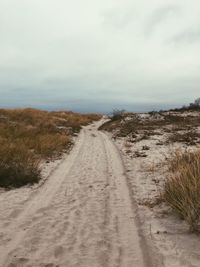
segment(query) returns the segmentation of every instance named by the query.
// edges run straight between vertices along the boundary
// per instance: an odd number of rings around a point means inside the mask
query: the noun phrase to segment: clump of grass
[[[0,157],[0,186],[7,188],[11,188],[15,187],[15,188],[23,186],[27,184],[32,184],[38,182],[40,179],[39,159],[37,159],[31,151],[27,150],[26,146],[25,146],[21,142],[14,144],[1,144]]]
[[[171,174],[168,178],[165,184],[164,189],[164,199],[180,217],[186,221],[190,227],[190,231],[200,231],[200,151],[195,152],[188,152],[180,153],[182,152],[177,152],[170,162],[170,168]]]

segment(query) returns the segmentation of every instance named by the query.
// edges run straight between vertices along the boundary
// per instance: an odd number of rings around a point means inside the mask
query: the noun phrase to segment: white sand
[[[151,255],[153,248],[147,248],[140,226],[137,209],[131,194],[122,160],[115,146],[106,134],[97,131],[98,123],[85,127],[82,131],[70,155],[65,157],[55,168],[53,172],[46,167],[46,172],[50,174],[48,178],[38,186],[9,191],[0,194],[0,267],[8,267],[53,267],[57,266],[62,267],[113,267],[117,266],[126,267],[147,267],[156,266],[152,262]],[[160,261],[155,253],[153,261]]]
[[[118,138],[116,141],[118,147],[123,157],[128,177],[128,182],[132,197],[135,199],[138,207],[138,214],[140,218],[141,226],[145,238],[152,252],[152,257],[160,260],[161,262],[157,266],[174,267],[200,267],[200,235],[189,233],[189,229],[185,222],[179,219],[164,202],[156,206],[154,203],[162,191],[164,182],[168,174],[166,171],[166,157],[170,157],[173,151],[177,149],[183,149],[187,148],[192,150],[198,148],[198,146],[193,147],[189,147],[182,144],[175,143],[171,146],[164,143],[165,139],[165,134],[161,135],[152,136],[149,140],[143,140],[136,143],[132,143],[128,141],[128,138]],[[135,157],[135,152],[145,153],[148,157]],[[143,146],[148,146],[150,150],[142,150]],[[157,145],[160,141],[164,145]]]

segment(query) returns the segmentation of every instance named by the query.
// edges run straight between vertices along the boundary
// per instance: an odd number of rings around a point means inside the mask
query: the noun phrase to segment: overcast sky
[[[162,108],[189,103],[200,96],[200,1],[194,0],[83,0],[0,0],[0,106],[30,106],[55,109],[62,108],[86,111],[108,111],[115,107],[136,110]]]

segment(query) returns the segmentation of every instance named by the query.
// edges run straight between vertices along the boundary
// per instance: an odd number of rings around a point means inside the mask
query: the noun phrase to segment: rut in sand
[[[44,266],[55,267],[113,267],[117,266],[126,267],[152,267],[147,252],[140,236],[136,217],[130,196],[122,160],[115,146],[106,134],[97,131],[99,122],[83,129],[72,152],[62,162],[43,185],[31,193],[26,202],[16,202],[15,198],[7,198],[7,201],[1,201],[3,193],[0,198],[1,204],[0,210],[9,210],[9,212],[1,214],[0,223],[1,230],[0,239],[0,267],[40,267]]]

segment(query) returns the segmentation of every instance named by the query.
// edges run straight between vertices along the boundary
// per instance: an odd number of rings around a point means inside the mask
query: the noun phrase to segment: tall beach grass
[[[182,152],[177,152],[170,161],[169,167],[171,173],[167,180],[165,184],[164,191],[164,197],[166,201],[179,216],[187,222],[190,227],[191,231],[200,231],[200,152],[199,150],[195,152],[188,152],[180,153]]]

